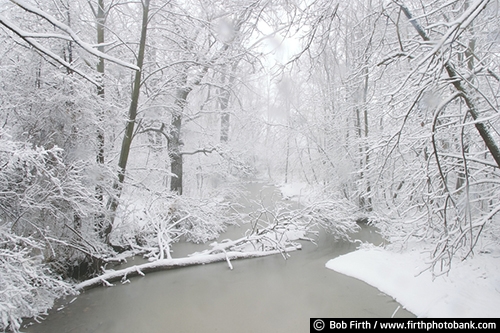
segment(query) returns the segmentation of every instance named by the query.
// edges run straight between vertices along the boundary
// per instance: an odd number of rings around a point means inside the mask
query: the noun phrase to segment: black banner
[[[416,318],[404,319],[399,318],[391,319],[347,319],[325,318],[310,318],[310,332],[330,332],[346,330],[352,331],[381,330],[410,330],[421,331],[448,330],[497,330],[497,325],[498,319],[420,319]]]

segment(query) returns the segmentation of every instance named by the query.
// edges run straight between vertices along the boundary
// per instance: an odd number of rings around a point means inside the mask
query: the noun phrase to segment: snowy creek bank
[[[322,231],[316,241],[317,245],[302,241],[302,250],[292,252],[286,261],[281,255],[232,261],[233,271],[225,261],[147,274],[143,277],[130,278],[131,283],[122,285],[118,282],[112,288],[96,288],[85,291],[70,303],[69,299],[57,305],[43,322],[23,328],[23,332],[111,332],[308,332],[310,317],[391,317],[395,312],[395,317],[406,317],[414,315],[402,309],[396,301],[363,282],[325,268],[325,263],[332,258],[354,251],[358,247],[358,242],[337,241]],[[275,187],[255,183],[248,186],[253,195],[260,198],[260,202],[267,205],[281,198]],[[383,240],[370,226],[363,226],[353,238],[378,245]],[[181,257],[207,247],[202,245],[180,243],[173,246],[173,257]],[[242,237],[249,225],[231,227],[220,239]],[[252,202],[241,202],[248,209]],[[141,258],[136,258],[133,262],[143,262]]]

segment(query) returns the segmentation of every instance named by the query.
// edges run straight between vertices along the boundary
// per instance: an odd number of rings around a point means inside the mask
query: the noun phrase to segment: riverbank
[[[428,268],[426,251],[422,245],[416,245],[402,252],[396,252],[373,246],[364,246],[356,251],[334,258],[326,263],[326,267],[335,271],[363,281],[375,287],[384,293],[392,297],[406,309],[419,317],[440,318],[500,318],[500,253],[478,253],[472,258],[464,261],[456,260],[449,274],[433,278]]]
[[[326,263],[326,267],[347,276],[356,278],[376,288],[396,300],[407,310],[419,317],[443,317],[447,318],[484,317],[496,318],[500,317],[500,251],[489,248],[484,251],[479,251],[473,256],[464,261],[455,258],[450,272],[445,275],[433,277],[429,269],[429,254],[434,246],[421,243],[407,244],[404,251],[392,249],[388,246],[381,247],[368,244],[364,244],[357,250],[340,256],[330,260]],[[297,201],[306,200],[310,189],[303,183],[281,185],[280,190],[284,198]]]
[[[326,232],[320,232],[314,239],[315,243],[302,241],[302,250],[292,252],[286,260],[280,255],[232,261],[232,271],[225,260],[207,265],[199,265],[166,271],[149,273],[144,277],[138,276],[109,288],[94,288],[81,293],[76,299],[67,300],[52,310],[46,320],[23,328],[23,332],[30,333],[70,332],[74,333],[93,332],[121,333],[136,332],[211,332],[215,333],[234,332],[244,333],[263,332],[283,332],[298,333],[309,331],[309,318],[316,317],[360,318],[375,317],[388,318],[400,307],[399,303],[365,283],[324,268],[325,262],[332,258],[355,250],[358,244],[345,240],[337,240]],[[262,183],[248,184],[249,191],[248,200],[241,202],[245,214],[261,207],[270,209],[282,198],[276,187]],[[181,257],[201,250],[208,244],[177,243],[172,246],[174,257]],[[236,239],[243,236],[251,224],[230,226],[217,242],[222,245],[227,238]],[[355,236],[362,241],[380,244],[381,236],[368,226],[362,226]],[[400,309],[395,317],[414,317],[410,312]],[[143,258],[129,259],[129,264],[139,265],[145,262]]]

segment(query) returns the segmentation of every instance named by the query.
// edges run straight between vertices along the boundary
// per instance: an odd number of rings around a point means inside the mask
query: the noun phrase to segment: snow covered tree
[[[70,284],[65,282],[44,263],[43,253],[46,247],[43,242],[36,238],[19,236],[11,232],[7,225],[0,225],[0,287],[2,291],[0,295],[0,330],[5,331],[19,332],[23,318],[31,317],[38,318],[53,306],[55,299],[76,293]]]
[[[107,251],[101,244],[94,229],[94,217],[98,208],[92,190],[89,191],[88,178],[85,171],[86,165],[80,161],[66,164],[62,150],[56,147],[49,149],[38,147],[32,148],[31,144],[13,141],[5,130],[0,131],[0,182],[2,189],[0,196],[0,283],[3,291],[0,297],[0,329],[18,330],[21,318],[27,316],[37,316],[52,307],[54,299],[71,293],[71,286],[60,279],[69,275],[73,266],[78,265],[83,261],[101,263]]]
[[[437,2],[432,2],[425,9],[403,2],[396,2],[393,10],[405,16],[414,31],[408,29],[407,39],[401,38],[401,51],[406,58],[411,54],[411,66],[393,96],[411,96],[412,104],[406,106],[407,111],[403,127],[412,120],[422,127],[421,133],[428,133],[421,140],[413,139],[413,150],[420,146],[413,156],[421,160],[423,173],[418,187],[413,179],[413,185],[426,193],[411,210],[426,213],[418,232],[420,236],[435,238],[437,244],[433,257],[437,273],[448,270],[455,255],[465,258],[473,252],[484,229],[490,233],[498,228],[496,190],[492,184],[498,176],[500,156],[496,116],[498,106],[493,87],[498,86],[498,76],[493,70],[498,66],[497,59],[492,52],[496,45],[491,33],[497,19],[494,7],[488,6],[491,1],[455,1],[443,6]],[[418,87],[413,93],[409,94],[409,86]],[[401,180],[402,187],[409,180]],[[426,26],[421,24],[425,18]]]
[[[450,268],[452,257],[458,254],[462,257],[470,255],[486,230],[491,236],[498,228],[495,183],[497,176],[499,151],[496,115],[498,106],[496,92],[498,85],[495,26],[499,16],[491,1],[428,1],[424,3],[409,0],[387,2],[379,1],[344,3],[313,1],[298,22],[303,25],[303,49],[294,60],[313,64],[309,84],[302,84],[305,96],[316,96],[319,88],[321,99],[310,98],[311,111],[301,108],[305,115],[301,132],[310,139],[320,143],[318,151],[330,162],[332,177],[325,177],[336,195],[343,192],[345,197],[354,199],[358,196],[360,206],[375,210],[368,215],[388,217],[388,233],[398,239],[408,239],[409,235],[432,240],[437,247],[433,257],[437,274]],[[321,124],[314,125],[315,115]]]

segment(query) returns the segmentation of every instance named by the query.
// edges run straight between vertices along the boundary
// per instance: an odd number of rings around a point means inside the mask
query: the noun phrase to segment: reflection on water
[[[225,262],[151,273],[143,277],[131,278],[132,283],[109,288],[96,288],[79,295],[76,300],[59,311],[53,311],[43,323],[24,328],[25,332],[49,333],[57,332],[61,333],[104,332],[114,333],[141,332],[241,332],[309,332],[309,317],[390,317],[399,306],[397,302],[365,283],[325,268],[325,263],[330,259],[354,250],[357,244],[334,240],[323,233],[319,238],[318,246],[306,242],[302,251],[293,252],[288,260],[279,255],[261,258],[232,261],[234,269],[230,270]],[[376,244],[383,240],[371,228],[365,227],[355,236],[365,241],[370,241]],[[193,252],[193,245],[178,245],[173,255],[179,256],[186,252]],[[234,228],[229,232],[235,236],[243,234],[246,228]],[[403,309],[396,311],[396,317],[414,316]]]

